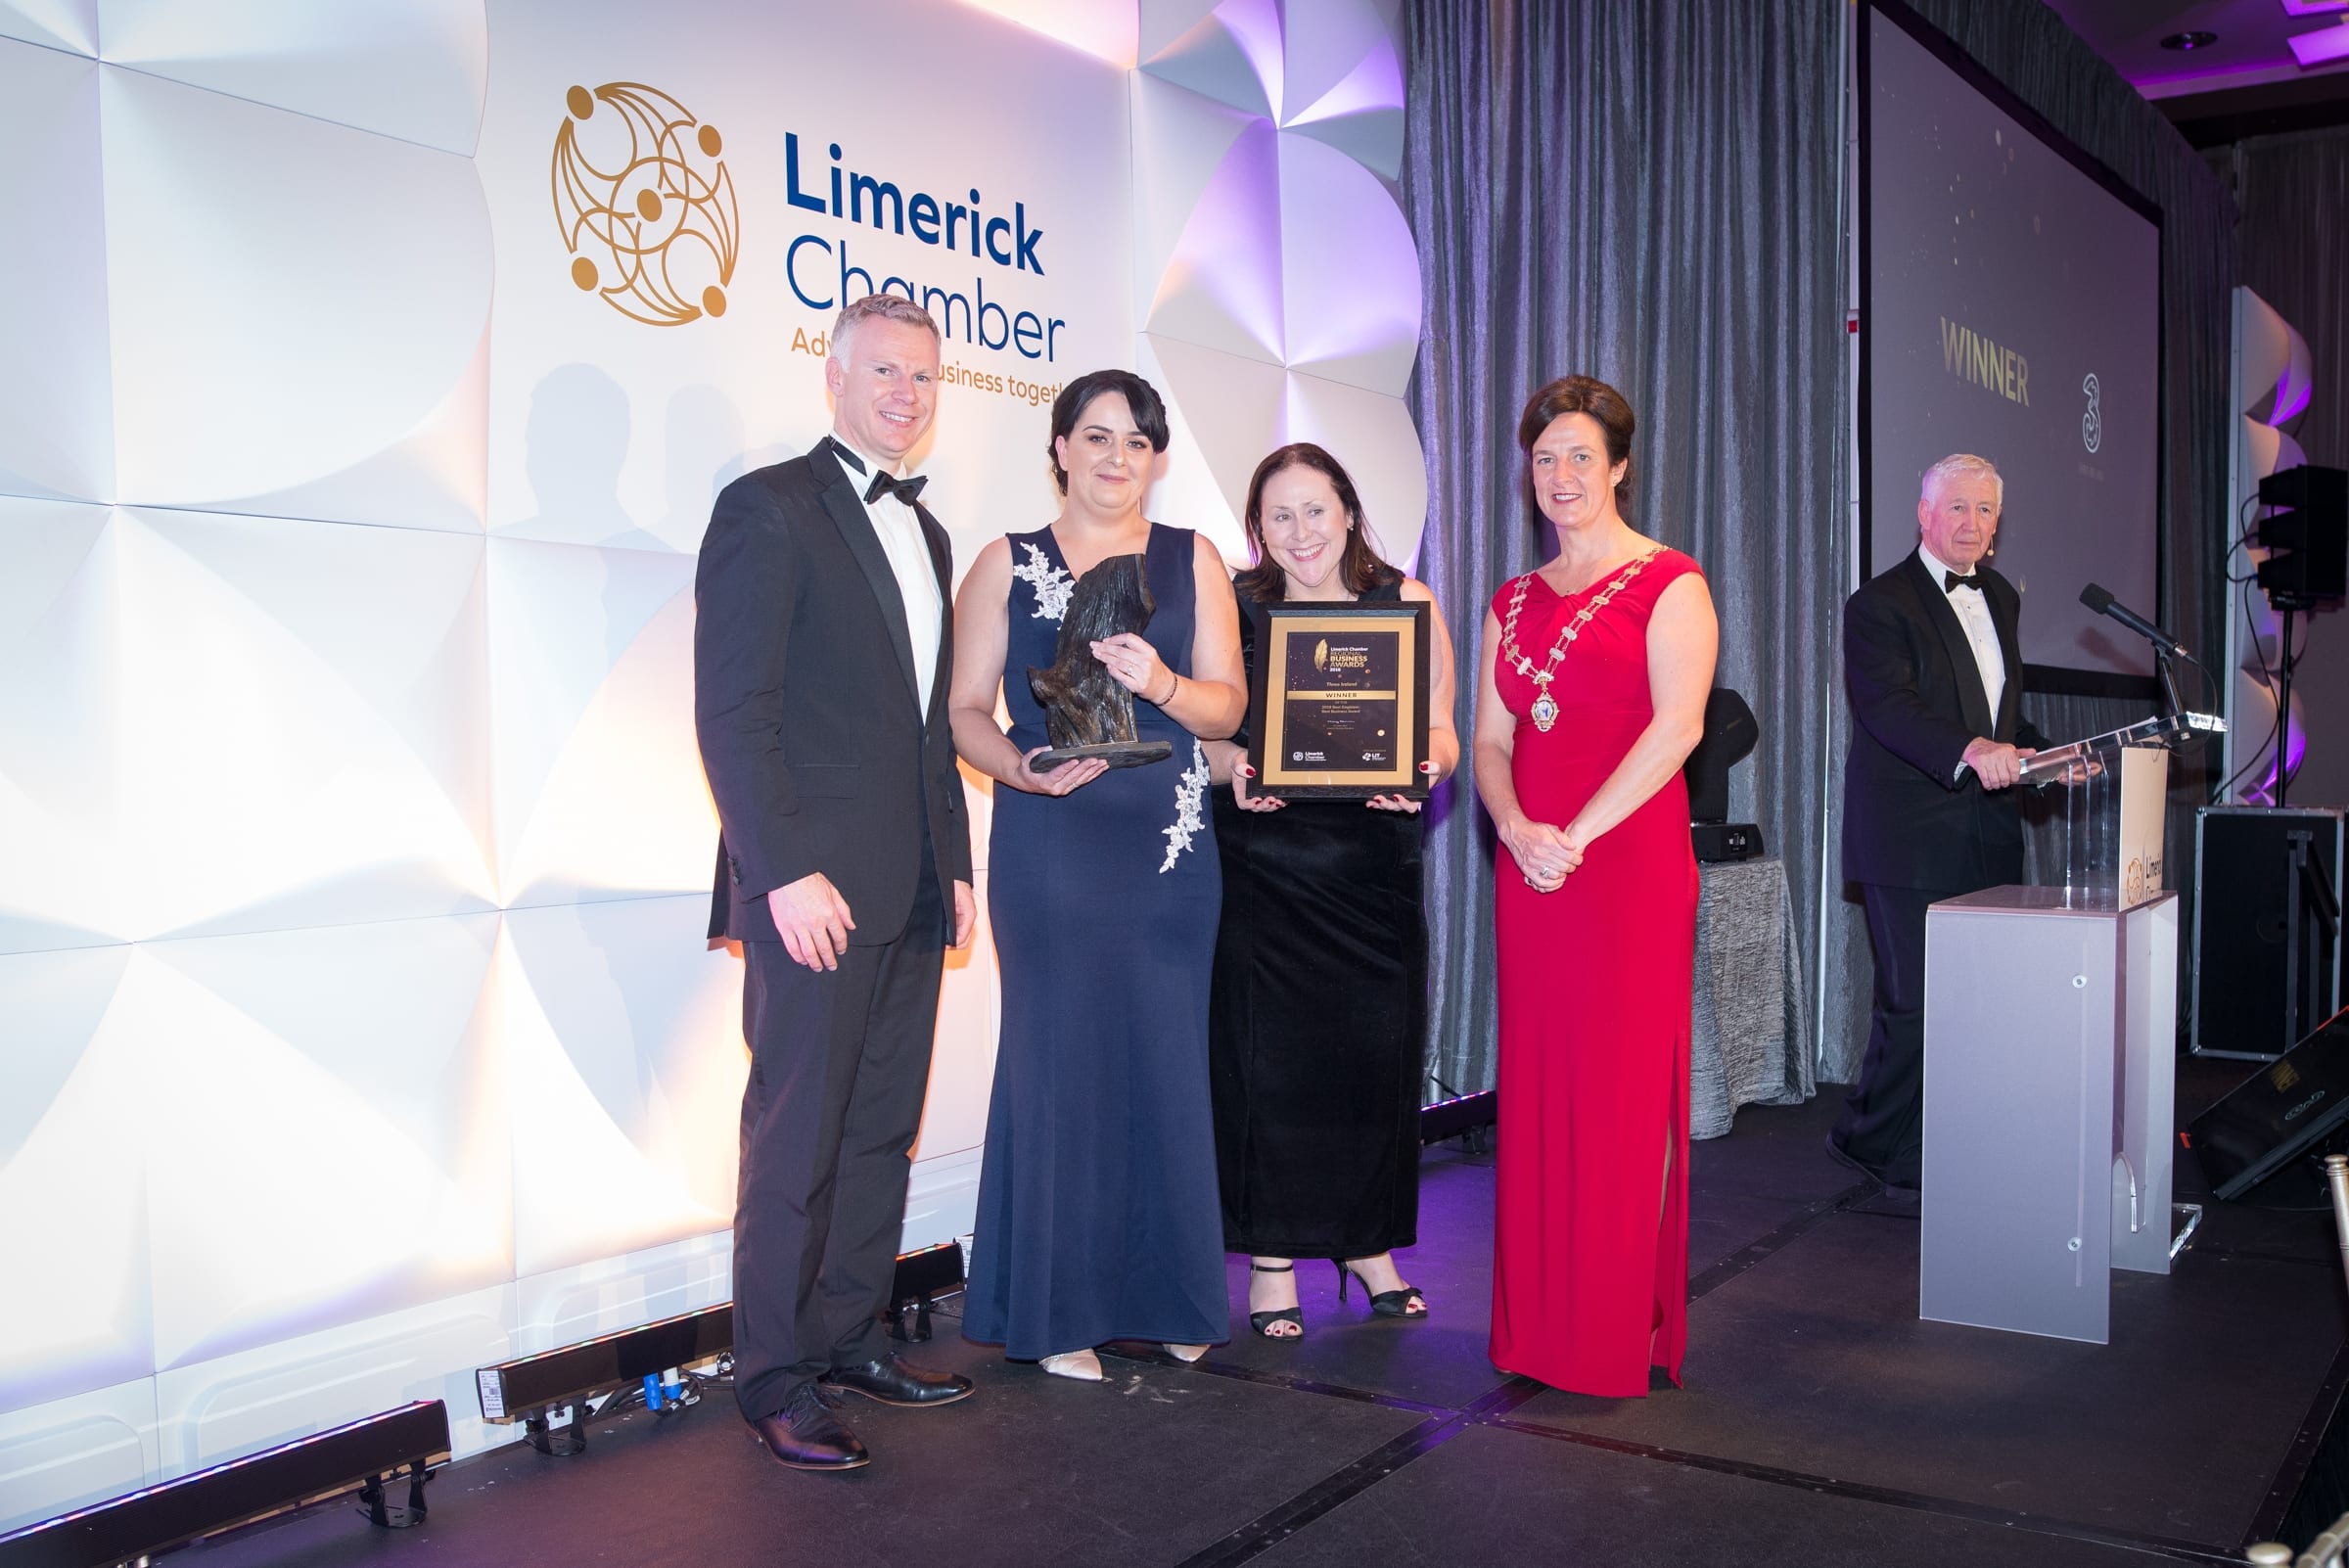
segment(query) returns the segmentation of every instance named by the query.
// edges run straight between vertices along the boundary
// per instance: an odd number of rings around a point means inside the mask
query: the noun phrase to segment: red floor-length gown
[[[1677,772],[1644,805],[1589,845],[1585,861],[1554,893],[1534,892],[1504,847],[1497,861],[1496,914],[1499,1002],[1498,1117],[1495,1291],[1490,1355],[1497,1366],[1570,1391],[1608,1397],[1644,1396],[1652,1362],[1678,1382],[1685,1342],[1687,1245],[1686,1195],[1693,941],[1698,886],[1683,779]],[[1511,777],[1528,817],[1563,828],[1612,773],[1652,718],[1646,636],[1658,595],[1697,564],[1678,551],[1661,550],[1585,623],[1558,662],[1548,690],[1560,713],[1546,733],[1529,716],[1539,688],[1509,665],[1507,640],[1494,669],[1499,697],[1516,718]],[[1562,599],[1536,575],[1528,580],[1512,645],[1542,670],[1563,624],[1605,591],[1620,570]],[[1504,626],[1519,578],[1497,592],[1492,606]]]

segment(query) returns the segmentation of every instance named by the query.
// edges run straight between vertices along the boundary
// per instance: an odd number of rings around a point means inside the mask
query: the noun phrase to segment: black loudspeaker
[[[2349,1015],[2339,1014],[2229,1093],[2190,1124],[2182,1140],[2196,1155],[2216,1195],[2224,1200],[2237,1198],[2318,1145],[2349,1120]]]
[[[2258,543],[2272,554],[2257,565],[2257,581],[2276,609],[2313,610],[2340,608],[2349,594],[2349,471],[2304,466],[2270,475],[2258,484],[2260,503],[2271,508],[2290,508],[2268,515],[2258,526]]]
[[[2343,811],[2336,808],[2208,807],[2196,812],[2191,1049],[2197,1055],[2273,1060],[2305,1032],[2310,1021],[2330,1017],[2340,1007],[2338,932],[2326,935],[2311,907],[2322,900],[2305,882],[2295,891],[2294,835],[2306,834],[2312,873],[2338,905],[2343,862]],[[2299,1015],[2295,1021],[2288,985],[2298,980]],[[2297,953],[2292,926],[2295,912],[2299,917]]]

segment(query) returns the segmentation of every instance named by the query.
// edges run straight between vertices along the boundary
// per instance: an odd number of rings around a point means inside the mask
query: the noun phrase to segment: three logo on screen
[[[2096,453],[2100,445],[2102,425],[2098,377],[2092,371],[2085,378],[2081,389],[2088,399],[2082,421],[2082,438],[2085,448],[2091,454]]]
[[[739,252],[740,226],[734,185],[721,158],[722,137],[668,94],[639,83],[616,81],[591,90],[576,85],[566,94],[567,117],[556,135],[550,173],[555,212],[566,247],[573,254],[571,277],[579,290],[596,293],[621,313],[651,325],[673,326],[723,314]],[[581,147],[582,130],[601,105],[610,107],[597,150],[601,162]]]

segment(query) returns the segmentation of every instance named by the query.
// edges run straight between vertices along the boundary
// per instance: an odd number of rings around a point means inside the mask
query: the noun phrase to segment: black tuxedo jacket
[[[951,883],[972,878],[967,815],[946,715],[951,655],[950,542],[927,509],[915,506],[939,580],[944,622],[928,710],[921,714],[902,594],[854,484],[825,441],[807,455],[747,474],[720,492],[701,549],[696,576],[695,715],[701,755],[721,826],[710,935],[779,941],[764,896],[816,871],[827,875],[851,907],[853,945],[883,945],[901,935],[911,909],[925,838],[949,910]]]
[[[1969,640],[1943,588],[1914,551],[1897,566],[1864,584],[1846,602],[1843,634],[1846,681],[1855,726],[1846,761],[1842,855],[1844,877],[1855,882],[1958,893],[2022,881],[2024,860],[2019,788],[1986,792],[1972,772],[1955,776],[1965,747],[1978,736],[2035,749],[2049,743],[2020,714],[2019,592],[1987,565],[1978,568],[2007,672],[1998,713],[1992,714]]]

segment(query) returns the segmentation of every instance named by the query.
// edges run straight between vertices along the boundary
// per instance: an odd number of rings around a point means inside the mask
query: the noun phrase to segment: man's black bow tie
[[[1979,574],[1975,573],[1960,575],[1953,571],[1945,571],[1944,582],[1945,592],[1961,586],[1981,591],[1982,583]]]
[[[927,476],[916,476],[899,479],[884,473],[875,473],[864,493],[863,500],[869,505],[885,493],[894,494],[909,505],[914,503],[927,482]],[[867,466],[861,457],[839,440],[827,438],[826,442],[846,468],[862,476],[867,470]]]
[[[885,473],[875,473],[863,495],[864,501],[869,505],[885,494],[894,494],[909,506],[914,503],[927,483],[927,476],[913,476],[900,479]]]

